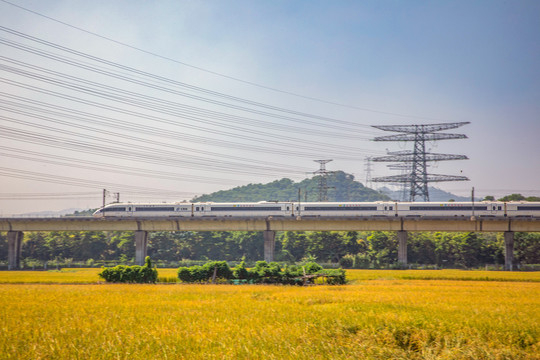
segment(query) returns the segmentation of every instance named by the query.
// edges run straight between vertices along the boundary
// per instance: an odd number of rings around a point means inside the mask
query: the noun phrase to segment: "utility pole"
[[[429,201],[428,182],[459,181],[468,181],[468,177],[459,176],[432,174],[428,174],[427,169],[427,162],[449,160],[458,160],[469,159],[464,155],[440,154],[426,152],[425,146],[425,142],[429,141],[453,139],[464,139],[468,137],[463,134],[457,134],[439,133],[439,131],[457,128],[470,123],[468,122],[462,122],[458,123],[451,123],[420,125],[403,125],[381,126],[372,126],[378,129],[385,131],[391,131],[401,133],[396,135],[377,137],[373,141],[407,141],[414,142],[414,149],[410,151],[399,152],[392,155],[374,158],[373,161],[380,162],[398,162],[410,164],[411,168],[410,173],[403,175],[381,177],[373,179],[374,182],[403,183],[409,183],[409,201],[415,201],[417,197],[423,198],[424,201]]]

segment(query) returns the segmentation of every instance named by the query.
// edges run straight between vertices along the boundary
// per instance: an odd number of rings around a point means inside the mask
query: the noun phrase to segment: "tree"
[[[394,232],[385,232],[377,231],[372,233],[367,239],[370,244],[370,257],[373,262],[380,265],[383,264],[391,264],[397,262],[397,247],[398,243],[397,238],[397,234]]]
[[[540,264],[540,233],[516,233],[515,248],[515,258],[518,263],[527,264]]]
[[[229,233],[228,241],[232,243],[230,247],[231,252],[230,255],[231,260],[237,260],[241,258],[245,259],[248,261],[254,261],[262,259],[264,256],[264,240],[262,232],[255,232],[233,232]]]
[[[170,232],[152,232],[149,237],[148,246],[148,255],[155,260],[170,261],[181,259],[181,252],[177,242],[176,233]]]
[[[304,257],[306,253],[308,246],[308,240],[306,232],[300,231],[296,232],[292,231],[288,231],[284,233],[282,239],[283,249],[290,253],[297,262]]]
[[[5,234],[0,233],[0,260],[7,260],[8,258],[8,245],[7,236],[3,235]]]
[[[408,237],[407,252],[408,260],[410,263],[425,264],[437,264],[436,246],[431,233],[419,232],[412,232],[414,233],[409,233]]]

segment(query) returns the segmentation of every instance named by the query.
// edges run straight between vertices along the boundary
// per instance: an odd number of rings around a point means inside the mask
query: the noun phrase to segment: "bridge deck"
[[[525,232],[540,232],[540,218],[464,217],[290,217],[204,217],[200,218],[184,217],[107,218],[82,217],[62,217],[58,218],[0,218],[0,231],[134,231],[138,230],[149,231],[262,231],[266,230],[283,231],[440,231],[486,232],[520,231]]]

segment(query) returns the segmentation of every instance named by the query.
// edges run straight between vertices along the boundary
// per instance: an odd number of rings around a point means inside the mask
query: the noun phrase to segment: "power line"
[[[271,91],[285,94],[300,98],[336,106],[358,110],[362,111],[402,117],[429,120],[441,121],[441,119],[437,119],[404,114],[359,107],[321,99],[283,90],[268,86],[245,80],[235,77],[206,69],[155,53],[111,38],[82,28],[57,19],[27,8],[13,3],[6,0],[0,0],[5,3],[25,11],[77,30],[105,40],[152,56],[188,67],[217,76],[242,83]]]
[[[104,187],[119,189],[125,189],[137,192],[157,194],[163,193],[170,194],[175,194],[178,196],[194,195],[194,193],[188,192],[173,191],[164,189],[160,189],[129,185],[112,183],[103,181],[97,181],[50,174],[10,168],[0,167],[0,176],[4,176],[28,180],[35,180],[57,184],[91,188],[97,189],[101,189]]]
[[[358,127],[367,128],[369,126],[348,121],[316,115],[279,107],[249,100],[203,88],[166,78],[117,63],[69,48],[35,37],[4,27],[0,26],[0,30],[38,43],[43,45],[100,63],[132,73],[138,74],[145,79],[156,80],[160,83],[171,85],[178,87],[229,100],[284,113],[313,119],[331,123],[332,127],[339,127],[337,124],[354,127],[347,131],[354,131]],[[5,39],[0,39],[0,42],[11,47],[67,64],[80,68],[133,83],[191,98],[241,110],[278,118],[319,126],[327,126],[325,125],[303,119],[289,117],[238,106],[227,103],[219,102],[191,94],[156,85],[114,72],[91,65],[85,64],[79,61],[71,59],[23,44]],[[362,130],[365,134],[366,129]]]
[[[229,132],[225,132],[222,130],[215,130],[187,124],[179,124],[178,122],[169,120],[163,118],[125,109],[110,105],[107,105],[84,99],[41,88],[4,78],[0,78],[0,82],[49,95],[83,104],[89,105],[123,114],[154,121],[175,126],[199,130],[220,135],[225,135],[238,138],[245,140],[253,140],[248,137]],[[312,145],[315,145],[332,148],[346,149],[356,150],[353,148],[336,145],[320,143],[280,135],[273,135],[268,133],[264,133],[265,136],[277,139],[283,139],[291,141],[295,143],[300,143]],[[179,114],[161,111],[166,115],[178,116]],[[273,139],[270,143],[275,145],[279,142]],[[253,132],[256,134],[263,134],[260,132]],[[265,141],[263,138],[256,141]],[[321,148],[313,148],[319,150]]]
[[[101,115],[98,116],[90,113],[45,103],[11,94],[0,92],[0,96],[17,100],[18,102],[13,102],[5,100],[0,100],[0,102],[9,105],[2,108],[8,111],[59,123],[67,124],[58,119],[58,117],[65,118],[86,124],[94,124],[118,129],[124,132],[133,132],[176,140],[181,140],[198,144],[203,143],[219,147],[232,148],[269,153],[312,158],[314,153],[305,153],[299,150],[306,149],[304,146],[296,143],[278,147],[271,148],[243,143],[238,143],[194,135],[189,134],[172,130],[165,131],[160,128],[147,125],[139,124]],[[349,155],[342,151],[338,152],[327,149],[326,152],[330,152],[340,159],[355,159],[356,157],[353,152]],[[49,114],[55,118],[46,117],[22,111],[21,109],[27,109],[34,112]],[[22,103],[21,102],[34,104],[40,106],[37,107]],[[78,126],[71,121],[69,126]],[[294,151],[287,150],[294,146]],[[194,148],[193,152],[198,152]],[[322,149],[318,147],[317,150]]]

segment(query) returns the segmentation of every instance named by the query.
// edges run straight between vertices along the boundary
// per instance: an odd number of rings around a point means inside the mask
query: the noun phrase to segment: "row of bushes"
[[[98,275],[107,282],[118,283],[156,283],[158,276],[157,269],[153,268],[150,257],[145,257],[145,265],[141,266],[136,265],[132,266],[119,265],[111,268],[104,268]]]
[[[237,282],[275,284],[279,284],[300,285],[315,282],[315,279],[323,278],[322,282],[329,284],[346,284],[345,270],[341,269],[324,269],[315,262],[309,262],[302,266],[295,265],[282,267],[278,263],[274,262],[258,261],[254,268],[248,269],[243,262],[231,269],[226,261],[211,261],[201,266],[181,267],[178,270],[178,278],[183,282],[189,283],[216,282]]]

